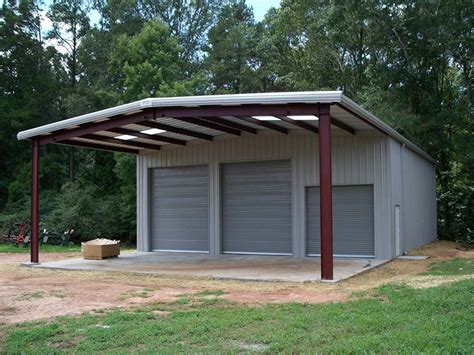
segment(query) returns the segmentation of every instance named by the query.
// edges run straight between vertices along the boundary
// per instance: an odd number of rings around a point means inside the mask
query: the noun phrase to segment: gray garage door
[[[344,256],[374,256],[374,220],[373,189],[373,185],[359,185],[355,186],[333,186],[333,236],[334,254]],[[308,187],[306,190],[306,220],[307,242],[307,253],[310,255],[320,255],[320,210],[319,197],[320,192],[319,187]]]
[[[189,251],[209,251],[209,177],[207,166],[192,166],[188,167],[152,168],[151,179],[151,218],[152,250]]]
[[[291,165],[289,160],[282,161],[270,161],[222,164],[222,216],[223,252],[228,253],[281,254],[292,254],[291,209]]]

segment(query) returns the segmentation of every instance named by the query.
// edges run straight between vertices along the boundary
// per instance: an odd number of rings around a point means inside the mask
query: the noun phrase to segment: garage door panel
[[[152,183],[151,214],[152,248],[156,250],[203,251],[209,251],[209,175],[207,166],[190,166],[188,167],[181,167],[159,168],[153,169],[151,179]]]
[[[370,256],[374,256],[374,220],[373,185],[355,185],[353,186],[333,186],[333,232],[334,254],[339,255]],[[320,220],[319,187],[308,187],[306,191],[306,214],[307,248],[307,253],[311,255],[320,255]]]
[[[223,252],[291,254],[292,249],[291,234],[291,165],[289,161],[270,161],[222,164],[222,198]]]

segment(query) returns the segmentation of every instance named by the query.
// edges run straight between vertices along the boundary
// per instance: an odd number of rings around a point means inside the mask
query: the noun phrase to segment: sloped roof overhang
[[[338,91],[313,91],[311,92],[297,92],[199,96],[160,98],[150,98],[98,111],[19,132],[17,136],[18,140],[27,139],[38,140],[40,144],[56,143],[137,154],[142,150],[159,150],[163,145],[172,144],[184,146],[191,140],[199,139],[210,141],[217,135],[228,134],[239,136],[244,133],[256,134],[261,130],[270,130],[283,135],[294,129],[304,130],[318,134],[318,121],[297,120],[289,117],[302,116],[317,116],[321,113],[330,112],[332,127],[347,134],[355,134],[360,130],[376,130],[393,138],[432,163],[435,162],[429,155],[375,116]],[[159,130],[162,134],[148,135],[142,132],[151,129]],[[259,116],[271,116],[276,120],[257,120]],[[133,140],[123,140],[116,137],[133,136]]]

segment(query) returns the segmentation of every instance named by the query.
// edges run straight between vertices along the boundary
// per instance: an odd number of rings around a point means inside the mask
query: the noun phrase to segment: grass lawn
[[[437,275],[435,276],[459,275],[463,275],[474,274],[474,259],[459,258],[455,258],[450,260],[436,263],[432,263],[429,267],[429,271],[423,274]]]
[[[65,246],[53,245],[40,245],[40,253],[44,253],[51,252],[61,253],[80,252],[82,247],[78,244]],[[24,247],[18,247],[14,245],[10,244],[0,244],[0,253],[30,253],[30,246]],[[126,247],[121,247],[121,252],[126,252],[135,251],[136,249],[132,247],[124,246]]]
[[[52,245],[40,245],[40,252],[66,252],[64,253],[73,252],[81,252],[81,245],[70,245],[66,246]],[[14,245],[10,244],[0,244],[0,253],[30,253],[30,246],[24,247],[18,247]]]
[[[292,304],[251,307],[228,303],[219,299],[221,292],[206,292],[196,295],[184,295],[180,301],[173,304],[163,304],[127,311],[111,311],[100,314],[58,318],[50,322],[25,323],[5,329],[0,353],[53,353],[75,352],[87,354],[92,353],[124,353],[135,352],[144,353],[209,352],[227,353],[242,352],[329,353],[389,352],[416,353],[474,353],[474,280],[465,280],[448,285],[425,289],[415,289],[398,285],[390,285],[379,288],[365,298],[344,303],[314,305]]]

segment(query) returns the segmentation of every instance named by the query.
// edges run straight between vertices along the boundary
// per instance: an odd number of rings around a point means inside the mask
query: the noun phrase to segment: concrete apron
[[[228,279],[252,281],[268,281],[301,282],[320,281],[320,257],[295,258],[287,256],[235,255],[226,255],[212,256],[207,254],[160,252],[132,252],[123,254],[116,258],[98,260],[70,259],[44,263],[27,265],[33,268],[72,270],[109,271],[139,273],[163,275],[197,276],[218,279]],[[389,261],[382,259],[353,258],[334,258],[334,282],[341,281],[379,266]]]

